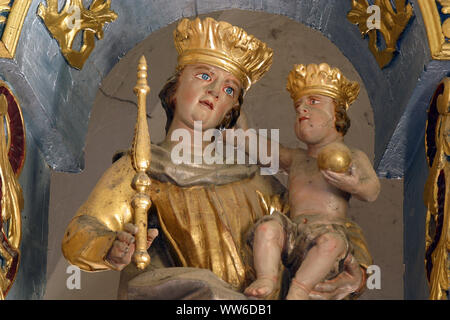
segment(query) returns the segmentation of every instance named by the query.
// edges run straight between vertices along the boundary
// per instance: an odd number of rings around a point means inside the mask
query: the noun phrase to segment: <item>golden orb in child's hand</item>
[[[352,161],[350,150],[346,146],[342,144],[333,143],[324,147],[319,153],[317,160],[319,169],[322,170],[330,170],[334,172],[340,173],[344,173],[348,171]]]

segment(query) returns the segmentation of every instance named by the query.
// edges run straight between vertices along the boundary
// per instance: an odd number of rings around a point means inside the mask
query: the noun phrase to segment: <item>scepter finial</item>
[[[146,59],[144,55],[142,55],[139,61],[137,71],[137,83],[134,89],[135,94],[139,93],[137,92],[139,91],[143,91],[143,93],[148,94],[150,90],[150,87],[148,86],[147,77],[147,72],[148,70],[147,63]]]

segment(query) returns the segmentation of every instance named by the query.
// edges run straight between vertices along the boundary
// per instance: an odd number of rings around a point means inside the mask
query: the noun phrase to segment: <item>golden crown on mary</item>
[[[181,20],[174,32],[174,38],[175,46],[179,54],[177,70],[181,69],[188,64],[199,63],[205,63],[220,67],[236,76],[242,83],[244,89],[248,90],[252,84],[259,80],[269,69],[272,63],[273,50],[264,43],[252,35],[247,34],[243,29],[232,25],[223,21],[217,21],[212,18],[208,17],[202,20],[199,18],[192,20],[186,18]]]

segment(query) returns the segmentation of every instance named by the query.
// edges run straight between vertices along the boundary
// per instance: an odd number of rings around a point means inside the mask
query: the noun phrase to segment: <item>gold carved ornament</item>
[[[15,0],[10,6],[11,0],[0,0],[0,14],[4,14],[0,18],[0,26],[4,25],[3,35],[0,42],[0,58],[6,58],[10,59],[14,58],[18,42],[21,32],[24,21],[32,1],[33,0]]]
[[[392,7],[390,0],[375,0],[374,5],[378,7],[380,11],[379,29],[373,28],[369,28],[368,22],[372,17],[373,13],[368,13],[369,3],[365,0],[352,0],[352,8],[347,15],[348,20],[353,24],[357,24],[363,38],[368,34],[369,40],[369,49],[375,57],[380,68],[386,67],[393,58],[396,51],[396,45],[400,36],[405,29],[409,21],[413,15],[413,10],[411,4],[406,5],[405,0],[395,0],[396,10]],[[380,50],[377,44],[379,35],[378,30],[384,38],[385,45],[385,49]]]
[[[440,60],[450,60],[450,18],[443,20],[440,13],[445,15],[450,13],[450,0],[418,0],[418,1],[422,14],[427,33],[430,50],[433,59]],[[439,12],[438,3],[441,5],[441,12]]]
[[[430,289],[430,299],[435,300],[446,300],[446,293],[449,289],[449,281],[450,273],[448,260],[450,244],[450,157],[450,78],[445,78],[438,87],[432,99],[428,112],[428,118],[425,137],[427,158],[430,169],[428,178],[426,183],[424,195],[425,205],[427,206],[426,223],[426,243],[425,266]]]
[[[71,66],[78,69],[82,69],[84,64],[91,54],[95,47],[95,37],[101,40],[104,34],[103,30],[105,23],[114,21],[118,16],[114,11],[110,10],[111,4],[111,0],[93,0],[89,8],[85,8],[82,0],[66,0],[64,8],[58,13],[58,0],[47,0],[47,8],[42,2],[38,8],[38,15],[41,17],[50,33],[58,42],[61,48],[62,53]],[[73,50],[75,38],[79,32],[83,32],[83,42],[80,51]]]
[[[25,160],[25,129],[22,115],[20,107],[12,93],[4,82],[0,81],[0,148],[1,206],[0,229],[0,299],[4,299],[11,287],[14,281],[18,271],[20,256],[21,230],[21,213],[24,203],[21,186],[18,181],[19,176]]]
[[[132,164],[136,174],[132,182],[132,188],[137,191],[131,202],[134,214],[134,224],[138,227],[138,231],[136,235],[136,247],[133,259],[136,265],[140,270],[144,270],[150,263],[150,257],[147,251],[147,226],[148,220],[147,213],[151,205],[151,200],[149,194],[151,183],[150,177],[148,176],[147,171],[150,167],[151,157],[151,144],[147,121],[146,106],[146,97],[150,90],[147,81],[147,63],[144,55],[142,56],[138,64],[137,81],[134,91],[137,96],[138,102],[138,113],[131,153],[132,159]]]

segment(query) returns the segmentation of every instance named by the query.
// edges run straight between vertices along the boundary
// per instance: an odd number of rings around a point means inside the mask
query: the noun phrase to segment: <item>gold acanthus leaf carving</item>
[[[445,14],[449,14],[450,12],[450,0],[437,0],[441,5],[442,6],[442,10],[441,11]]]
[[[0,0],[0,12],[3,12],[10,11],[10,4],[9,6],[10,0]]]
[[[13,283],[17,273],[20,258],[21,230],[21,212],[24,206],[24,200],[21,186],[15,173],[8,156],[10,147],[8,142],[12,140],[11,132],[9,125],[5,126],[4,120],[9,121],[8,112],[8,101],[4,94],[0,94],[0,184],[1,196],[0,209],[1,213],[0,222],[0,256],[3,261],[3,266],[0,264],[0,300],[4,299]]]
[[[411,4],[406,5],[405,0],[395,0],[396,10],[392,7],[390,0],[375,0],[373,4],[380,9],[379,22],[379,29],[369,28],[368,22],[373,13],[368,13],[369,3],[365,0],[352,0],[352,8],[347,15],[348,20],[353,24],[357,24],[363,38],[368,35],[369,39],[369,49],[375,57],[381,69],[387,66],[394,56],[398,39],[403,32],[412,16],[413,12]],[[380,31],[384,39],[386,47],[384,50],[380,50],[377,45],[377,31]]]
[[[424,197],[425,204],[427,208],[425,233],[426,245],[425,264],[430,291],[430,300],[446,300],[448,291],[450,287],[450,262],[449,258],[450,248],[450,207],[448,203],[450,195],[450,186],[448,183],[450,175],[450,78],[444,78],[438,87],[431,101],[428,111],[428,117],[425,140],[426,152],[430,169],[428,178],[425,186]],[[430,157],[430,150],[435,150],[433,157]],[[437,232],[440,228],[441,232]]]
[[[38,8],[38,14],[43,20],[48,29],[52,35],[58,42],[61,48],[62,53],[71,66],[81,69],[95,47],[95,37],[100,40],[103,38],[104,32],[103,30],[105,23],[114,21],[118,15],[110,9],[111,5],[111,0],[93,0],[88,10],[84,6],[82,0],[66,0],[64,8],[58,13],[58,0],[47,0],[47,8],[42,2]],[[73,50],[73,46],[76,35],[83,30],[83,43],[80,51]]]
[[[426,29],[429,47],[433,59],[440,60],[450,60],[450,18],[444,19],[446,18],[441,15],[450,14],[450,0],[418,0],[418,2]],[[442,5],[439,8],[438,4]]]
[[[9,5],[10,1],[11,0],[0,0],[0,13],[9,12],[11,9]],[[0,16],[0,24],[5,23],[7,20],[7,18],[3,16]]]
[[[446,19],[442,25],[442,31],[445,37],[450,38],[450,19]]]
[[[441,12],[444,14],[450,14],[450,0],[437,0],[441,5],[442,7]],[[450,38],[450,19],[447,19],[443,22],[442,27],[442,31],[445,37]]]
[[[0,58],[5,58],[10,59],[14,58],[17,46],[24,22],[26,16],[32,1],[33,0],[17,0],[11,3],[11,0],[0,0],[0,24],[2,27],[2,34],[0,42]]]

